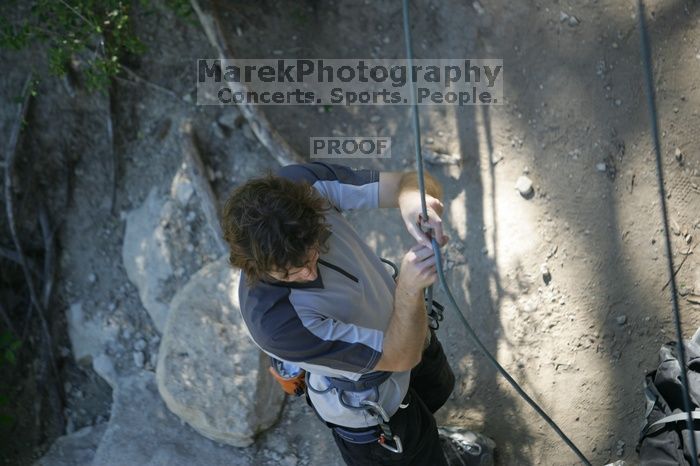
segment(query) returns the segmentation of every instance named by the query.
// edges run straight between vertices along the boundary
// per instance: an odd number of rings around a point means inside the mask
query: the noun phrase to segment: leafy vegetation
[[[145,51],[145,45],[132,31],[131,16],[138,5],[133,2],[118,0],[36,0],[27,4],[16,0],[5,3],[0,11],[0,47],[19,50],[38,44],[47,45],[49,72],[54,75],[62,75],[66,73],[72,59],[80,56],[81,68],[88,89],[103,89],[109,84],[109,80],[120,72],[121,62],[128,54],[139,55]],[[186,19],[193,14],[188,0],[166,0],[165,5],[181,18]],[[148,10],[151,1],[139,0],[140,8]],[[14,17],[8,14],[13,7]]]

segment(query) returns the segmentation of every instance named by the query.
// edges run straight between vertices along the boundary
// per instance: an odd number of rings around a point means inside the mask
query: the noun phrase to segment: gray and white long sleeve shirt
[[[379,173],[374,170],[355,170],[342,166],[315,162],[284,167],[276,174],[298,182],[308,182],[333,206],[326,212],[326,221],[331,226],[327,253],[322,253],[318,261],[318,278],[312,282],[296,283],[263,281],[249,288],[242,273],[239,285],[241,312],[252,339],[262,350],[277,359],[291,363],[307,371],[307,384],[320,391],[328,387],[326,377],[342,377],[356,381],[373,370],[382,354],[384,338],[392,313],[395,282],[386,267],[340,213],[344,210],[377,208],[379,203]],[[309,392],[310,399],[319,414],[326,422],[356,428],[376,425],[378,421],[365,411],[349,409],[342,405],[334,388],[324,393]],[[396,412],[408,389],[411,371],[395,372],[379,387],[377,400],[373,390],[345,394],[344,401],[356,407],[364,398],[379,402],[390,416]]]

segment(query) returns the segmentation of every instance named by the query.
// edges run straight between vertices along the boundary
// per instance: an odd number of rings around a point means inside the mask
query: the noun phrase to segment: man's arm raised
[[[403,371],[410,370],[420,362],[428,329],[427,316],[423,295],[423,289],[436,281],[437,277],[435,265],[435,257],[432,248],[423,245],[417,244],[404,256],[394,295],[394,308],[389,324],[384,336],[382,355],[374,369],[388,371]]]

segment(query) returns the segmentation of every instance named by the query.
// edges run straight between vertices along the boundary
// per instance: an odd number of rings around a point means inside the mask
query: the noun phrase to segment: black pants
[[[440,343],[433,332],[431,342],[423,353],[421,363],[412,370],[409,389],[404,404],[408,402],[408,407],[399,409],[391,418],[389,424],[393,433],[399,436],[403,444],[403,453],[399,454],[393,453],[384,448],[376,442],[365,444],[356,444],[345,441],[333,432],[333,436],[344,460],[348,466],[388,465],[397,466],[401,465],[428,466],[447,466],[438,436],[436,422],[433,415],[446,401],[453,390],[455,379]]]

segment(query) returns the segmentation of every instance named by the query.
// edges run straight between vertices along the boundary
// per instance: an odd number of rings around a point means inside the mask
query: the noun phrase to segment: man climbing
[[[234,191],[224,207],[222,225],[230,250],[230,264],[242,270],[239,292],[242,316],[256,345],[285,367],[297,366],[306,371],[307,399],[323,421],[332,429],[334,439],[347,465],[393,464],[446,465],[433,413],[443,405],[454,387],[454,376],[435,333],[429,328],[423,289],[437,281],[434,252],[422,228],[433,228],[433,235],[443,247],[448,240],[441,227],[442,188],[430,175],[425,179],[428,220],[423,222],[416,174],[359,170],[337,165],[314,163],[284,167],[276,174],[249,181]],[[408,231],[418,241],[403,257],[397,281],[341,214],[343,210],[373,208],[398,206]]]

